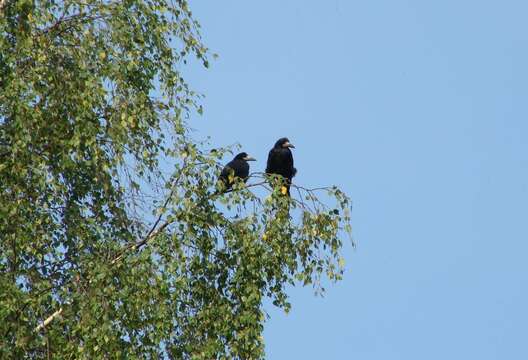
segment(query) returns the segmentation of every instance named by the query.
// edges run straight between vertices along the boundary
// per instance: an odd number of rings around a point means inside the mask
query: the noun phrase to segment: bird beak
[[[256,161],[256,159],[250,156],[248,156],[243,159],[246,161]]]
[[[283,146],[283,147],[290,148],[295,148],[295,147],[292,143],[288,142],[286,142]]]

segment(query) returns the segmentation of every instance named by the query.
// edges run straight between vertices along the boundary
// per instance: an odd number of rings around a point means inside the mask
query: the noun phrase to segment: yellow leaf
[[[287,187],[283,186],[281,188],[281,193],[284,195],[286,195],[288,190]]]

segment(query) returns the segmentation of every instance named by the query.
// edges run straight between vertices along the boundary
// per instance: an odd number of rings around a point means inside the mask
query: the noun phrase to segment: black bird
[[[250,156],[245,152],[243,152],[236,155],[234,159],[227,164],[223,169],[221,173],[219,178],[224,184],[227,190],[231,187],[234,182],[234,178],[237,177],[243,179],[246,183],[249,173],[249,167],[248,161],[255,161],[257,160]]]
[[[286,180],[285,186],[287,195],[290,196],[290,186],[292,178],[296,175],[297,170],[294,166],[293,156],[290,148],[295,148],[295,146],[290,143],[289,139],[284,137],[278,140],[269,152],[266,169],[266,173],[271,174],[278,174],[283,176]]]

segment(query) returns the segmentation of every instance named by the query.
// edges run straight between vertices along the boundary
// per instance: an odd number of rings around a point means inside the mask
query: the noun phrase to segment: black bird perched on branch
[[[278,140],[269,152],[266,169],[266,173],[271,174],[278,174],[284,177],[286,180],[285,186],[287,195],[290,196],[290,186],[292,179],[296,174],[297,170],[294,166],[293,156],[290,148],[295,148],[295,146],[290,143],[289,139],[284,137]]]
[[[236,177],[243,179],[245,183],[249,175],[249,167],[248,161],[256,161],[256,159],[250,156],[245,152],[243,152],[236,155],[234,159],[227,164],[223,169],[219,177],[220,181],[222,181],[227,189],[230,189]]]

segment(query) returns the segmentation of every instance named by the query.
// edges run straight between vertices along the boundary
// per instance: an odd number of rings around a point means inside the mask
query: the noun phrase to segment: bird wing
[[[233,160],[226,165],[220,174],[220,178],[228,180],[230,174],[232,173],[234,177],[239,177],[244,179],[248,177],[249,173],[249,165],[246,161],[240,160]]]
[[[281,161],[280,156],[280,152],[276,149],[274,148],[269,151],[267,162],[266,173],[276,173],[278,170],[280,166]]]
[[[228,182],[228,178],[230,174],[233,169],[227,164],[223,169],[219,177],[219,178],[223,180],[227,183]]]
[[[292,152],[288,149],[276,149],[274,148],[270,150],[268,158],[266,172],[279,174],[287,178],[291,178],[296,174],[296,169],[292,166],[294,165]]]
[[[246,161],[242,160],[234,160],[230,163],[230,167],[234,170],[234,176],[237,177],[244,179],[248,177],[249,173],[249,165]]]

